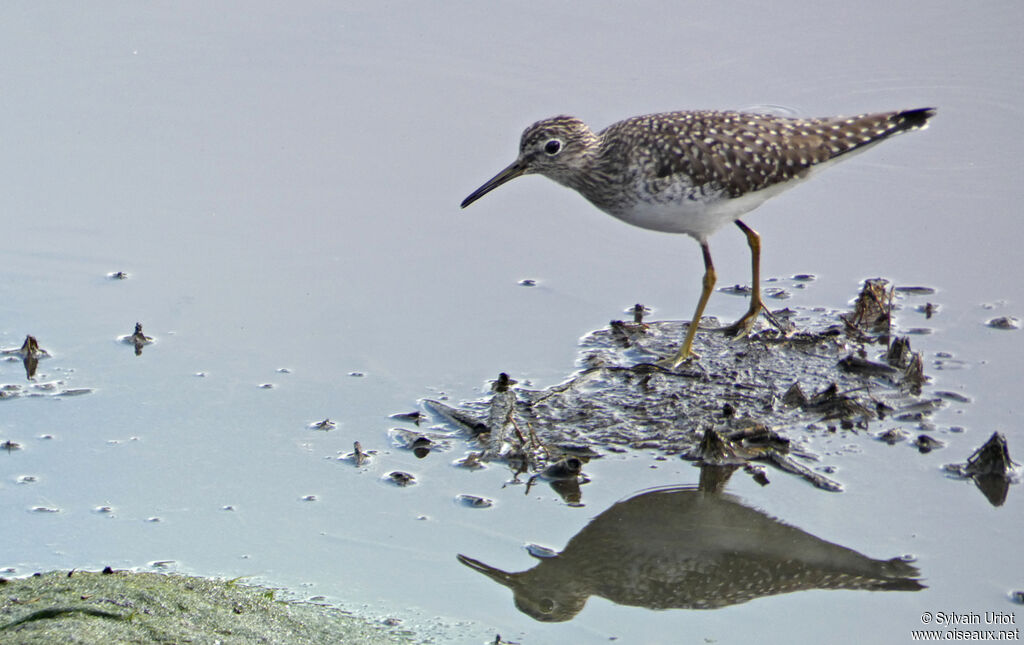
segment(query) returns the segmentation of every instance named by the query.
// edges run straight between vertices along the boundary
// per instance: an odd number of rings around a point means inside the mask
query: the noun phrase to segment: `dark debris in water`
[[[325,418],[324,420],[317,422],[311,423],[308,427],[314,430],[325,431],[325,432],[336,429],[337,423],[329,418]]]
[[[505,460],[523,472],[541,473],[583,448],[597,454],[622,448],[652,450],[705,464],[748,464],[759,460],[801,477],[825,490],[841,491],[842,485],[828,477],[810,447],[824,426],[826,432],[865,430],[886,417],[918,425],[950,399],[921,394],[928,382],[920,354],[913,351],[906,336],[897,336],[892,314],[896,300],[926,292],[916,289],[898,293],[884,279],[867,279],[850,312],[784,309],[764,316],[757,331],[744,340],[729,338],[706,318],[694,348],[701,358],[670,370],[658,362],[674,354],[687,326],[683,321],[642,322],[642,313],[631,322],[617,321],[582,338],[578,372],[564,382],[542,390],[520,387],[506,374],[500,374],[487,398],[454,406],[434,400],[423,401],[427,408],[480,443],[479,461]],[[915,443],[922,452],[942,444],[924,436]],[[885,441],[902,440],[904,430],[889,428]],[[749,471],[767,483],[762,468]]]
[[[59,396],[74,396],[91,393],[92,388],[72,388],[62,379],[43,381],[37,380],[37,373],[40,360],[51,358],[51,354],[40,346],[36,338],[32,335],[27,335],[21,347],[0,349],[0,354],[6,361],[14,361],[21,360],[25,370],[26,380],[31,381],[28,385],[0,383],[0,401],[24,397]],[[47,374],[38,374],[38,378],[48,378]]]
[[[945,467],[948,472],[957,477],[968,479],[972,479],[993,506],[1000,506],[1005,502],[1009,485],[1020,481],[1021,467],[1011,459],[1005,435],[995,431],[985,444],[976,450],[965,463],[949,464]]]
[[[132,334],[126,335],[119,338],[120,341],[126,344],[132,345],[137,356],[141,355],[142,351],[145,346],[153,343],[154,339],[143,332],[142,323],[136,322],[134,330]]]
[[[421,411],[413,411],[406,413],[397,413],[390,415],[390,418],[401,421],[410,422],[418,426],[424,420],[425,416]]]
[[[495,503],[491,499],[469,494],[461,494],[456,497],[456,502],[461,505],[470,508],[475,508],[479,509],[492,507]]]
[[[349,461],[358,467],[368,463],[377,452],[376,450],[364,450],[358,440],[353,443],[353,452],[344,454],[339,453],[337,460],[342,461]]]
[[[995,329],[1004,330],[1016,330],[1020,328],[1020,322],[1018,318],[1011,316],[1004,316],[991,319],[987,322],[988,326]]]
[[[27,335],[21,347],[0,350],[0,355],[10,357],[10,360],[16,360],[21,357],[26,374],[26,380],[34,380],[40,359],[49,358],[51,354],[39,346],[37,339],[31,335]]]
[[[401,471],[392,471],[385,476],[385,480],[400,487],[406,487],[416,483],[415,476],[409,473]]]

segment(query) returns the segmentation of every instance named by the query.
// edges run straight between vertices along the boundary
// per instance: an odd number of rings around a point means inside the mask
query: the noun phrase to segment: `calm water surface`
[[[439,642],[482,642],[497,635],[520,642],[906,642],[927,612],[1016,612],[1007,594],[1024,586],[1022,490],[1013,486],[1003,507],[992,507],[972,484],[946,478],[940,466],[964,459],[996,429],[1008,435],[1011,453],[1024,462],[1018,367],[1024,358],[1021,332],[987,328],[989,318],[1024,315],[1024,290],[1019,279],[1021,121],[1024,8],[1017,2],[987,3],[984,8],[869,2],[846,7],[722,6],[700,3],[552,5],[338,6],[328,3],[150,7],[10,6],[0,31],[2,221],[0,347],[18,346],[31,333],[53,356],[41,362],[36,382],[93,390],[78,396],[26,396],[0,401],[0,438],[23,446],[0,456],[0,567],[11,576],[56,568],[151,567],[205,575],[244,576],[382,616],[396,616]],[[938,387],[971,397],[932,418],[945,448],[926,454],[851,434],[821,447],[847,491],[832,495],[770,470],[771,486],[737,476],[726,489],[749,507],[876,560],[913,554],[927,588],[917,592],[810,591],[757,599],[715,610],[637,608],[593,596],[570,621],[542,623],[515,608],[510,591],[456,561],[458,552],[511,573],[533,568],[528,543],[561,550],[593,519],[617,502],[654,486],[696,485],[699,471],[687,462],[631,452],[587,464],[582,507],[571,507],[546,485],[527,490],[498,465],[474,473],[451,466],[468,448],[460,442],[421,461],[393,445],[389,414],[414,410],[420,397],[475,398],[501,370],[538,387],[557,383],[573,371],[578,338],[642,301],[663,318],[687,318],[699,289],[700,253],[693,241],[631,228],[599,213],[578,196],[536,177],[517,180],[464,212],[458,201],[513,158],[521,129],[538,118],[570,112],[599,127],[633,114],[672,109],[778,107],[811,116],[931,105],[940,107],[931,129],[890,142],[769,203],[746,219],[763,234],[765,276],[817,275],[787,305],[843,307],[866,276],[937,288],[938,315],[928,320],[908,306],[898,322],[934,332],[912,337]],[[730,229],[711,240],[722,286],[748,281],[745,240]],[[745,300],[716,293],[707,312],[730,320],[746,310]],[[334,459],[357,440],[379,454],[362,469]],[[117,340],[139,321],[155,340],[138,355]],[[0,362],[0,383],[30,387],[19,361]],[[392,469],[414,473],[420,484],[401,489],[382,481]],[[495,499],[490,510],[455,503],[461,493]],[[308,427],[326,417],[339,424],[329,433]]]

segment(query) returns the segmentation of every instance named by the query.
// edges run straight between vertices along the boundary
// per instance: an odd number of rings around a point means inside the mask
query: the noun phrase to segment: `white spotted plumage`
[[[639,116],[622,120],[596,133],[576,117],[559,116],[539,121],[523,131],[518,159],[462,201],[463,208],[513,178],[527,174],[541,174],[580,193],[601,210],[637,227],[693,236],[702,246],[705,268],[703,291],[693,320],[699,321],[716,277],[707,239],[722,226],[734,221],[745,234],[752,252],[753,279],[750,311],[729,329],[742,333],[750,329],[761,308],[759,281],[760,236],[738,219],[773,196],[805,180],[812,172],[865,150],[898,133],[923,128],[935,113],[934,107],[862,115],[805,119],[725,111],[682,111]],[[688,357],[696,325],[691,324],[675,364]]]

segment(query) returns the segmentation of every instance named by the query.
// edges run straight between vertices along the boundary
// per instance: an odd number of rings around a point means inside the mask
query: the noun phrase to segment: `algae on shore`
[[[415,642],[411,633],[350,614],[338,608],[307,603],[275,600],[275,590],[228,581],[170,574],[113,572],[57,571],[16,579],[0,579],[0,642],[21,645],[57,643],[91,644],[148,643],[260,643],[275,644],[354,643],[379,645]]]

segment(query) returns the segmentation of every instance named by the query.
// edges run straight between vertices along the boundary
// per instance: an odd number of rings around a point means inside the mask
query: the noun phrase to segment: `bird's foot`
[[[701,356],[691,350],[686,352],[681,349],[678,353],[671,357],[666,357],[655,362],[656,365],[670,371],[674,371],[684,365],[688,365],[697,363]]]
[[[750,334],[753,329],[761,309],[749,311],[742,317],[734,323],[722,329],[726,336],[737,337],[744,337]]]

